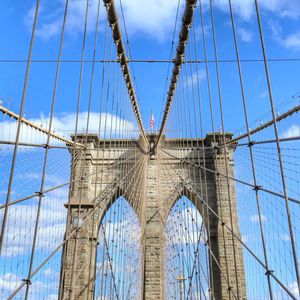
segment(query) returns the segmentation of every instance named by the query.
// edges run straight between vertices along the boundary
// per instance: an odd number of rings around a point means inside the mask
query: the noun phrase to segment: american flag
[[[152,112],[151,113],[150,125],[150,129],[154,129],[154,123],[155,119],[154,121],[154,116]]]

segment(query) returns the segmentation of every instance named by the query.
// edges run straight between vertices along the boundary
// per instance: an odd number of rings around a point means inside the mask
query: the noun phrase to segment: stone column
[[[232,292],[240,299],[247,299],[246,294],[246,286],[242,247],[240,243],[236,238],[232,238],[232,233],[212,214],[210,214],[210,225],[211,243],[210,247],[217,261],[213,259],[211,268],[214,294],[216,300],[225,300],[230,299],[229,293]],[[235,181],[226,178],[226,176],[234,177],[234,168],[233,157],[234,147],[230,146],[226,147],[226,155],[223,146],[212,149],[212,161],[209,167],[215,170],[215,174],[210,175],[210,180],[214,180],[214,191],[210,188],[209,195],[209,199],[210,205],[223,220],[230,229],[232,219],[233,229],[234,233],[241,239],[237,211],[237,205],[235,187]],[[219,133],[217,136],[217,145],[223,145],[223,139]],[[213,146],[212,137],[207,137],[205,142],[209,142],[208,145]],[[231,139],[232,134],[225,134],[227,140]]]
[[[143,293],[143,299],[164,299],[164,221],[173,201],[172,189],[178,198],[174,184],[168,182],[170,174],[165,179],[155,154],[152,150],[145,167],[145,185],[142,186],[143,192],[140,201],[141,205],[138,211],[141,221],[143,240]],[[203,170],[195,173],[192,168],[185,167],[172,159],[168,159],[163,162],[173,175],[178,179],[178,172],[185,177],[189,177],[194,186],[194,195],[187,186],[183,191],[195,204],[201,213],[207,228],[209,219],[210,244],[208,245],[214,256],[210,267],[215,299],[219,300],[230,299],[230,290],[237,296],[237,284],[239,292],[239,299],[246,299],[246,291],[242,247],[235,237],[233,241],[231,232],[211,213],[207,213],[206,207],[197,197],[204,189],[204,175]],[[98,225],[101,218],[100,214],[106,210],[101,205],[94,216],[94,223],[91,217],[87,224],[77,232],[77,241],[74,236],[64,245],[61,278],[60,299],[89,299],[93,299],[94,293],[93,279],[95,275],[95,271]],[[222,134],[216,134],[216,146],[212,135],[208,135],[205,140],[206,150],[204,154],[206,159],[206,169],[215,170],[215,174],[206,170],[207,179],[208,203],[218,216],[222,216],[225,224],[230,227],[232,219],[234,233],[240,238],[239,222],[238,224],[235,184],[233,180],[227,181],[226,174],[234,178],[233,147],[227,147],[226,152],[220,147],[213,147],[223,144]],[[83,154],[74,166],[73,178],[77,182],[71,186],[72,196],[69,209],[70,216],[66,236],[75,229],[80,227],[80,220],[77,219],[79,206],[82,219],[94,209],[93,199],[96,182],[101,181],[101,186],[97,187],[97,194],[104,189],[110,191],[110,187],[118,174],[119,170],[104,169],[99,178],[90,175],[94,173],[96,164],[102,163],[107,164],[120,157],[126,157],[132,155],[124,150],[107,154],[103,148],[104,155],[95,160],[93,153],[88,151]],[[203,160],[197,151],[192,150],[183,155],[196,155],[197,159]],[[93,137],[89,137],[89,148],[94,148]],[[130,196],[130,190],[135,188],[136,180],[127,192]],[[75,243],[77,243],[76,257],[73,259]],[[231,135],[226,133],[226,139],[230,139]],[[73,284],[70,284],[73,272]],[[93,231],[93,223],[95,227]]]
[[[156,161],[153,154],[149,160],[147,169],[148,169],[146,188],[146,195],[144,201],[142,227],[144,236],[143,243],[143,255],[144,263],[143,268],[144,272],[143,277],[143,299],[151,300],[152,299],[158,300],[164,298],[163,282],[164,254],[164,225],[161,216],[161,200],[159,195],[158,182],[158,172],[159,172]]]
[[[74,156],[72,174],[73,182],[70,187],[70,200],[65,206],[68,211],[68,222],[65,237],[69,236],[72,232],[77,231],[67,241],[63,248],[61,268],[60,290],[59,299],[93,299],[94,295],[93,281],[95,270],[95,263],[97,244],[97,227],[100,209],[87,219],[86,223],[82,226],[83,220],[94,210],[94,202],[92,199],[95,185],[91,183],[94,181],[93,156],[92,150],[97,136],[88,136],[87,145],[88,150],[77,149],[76,153],[70,152]],[[77,135],[77,141],[84,143],[86,137]],[[74,250],[76,244],[76,252]]]
[[[78,229],[74,236],[67,241],[63,250],[64,254],[63,255],[64,261],[62,262],[61,285],[61,295],[59,295],[59,299],[93,299],[94,295],[93,281],[95,270],[95,263],[97,243],[97,229],[94,227],[94,236],[92,236],[93,219],[88,219],[87,224],[81,227],[82,219],[93,210],[93,205],[85,201],[81,201],[80,206],[80,217],[78,220],[78,212],[79,206],[78,199],[71,198],[70,209],[71,214],[70,221],[68,228],[67,235],[74,230]],[[74,253],[75,243],[77,243],[75,256],[74,260]]]

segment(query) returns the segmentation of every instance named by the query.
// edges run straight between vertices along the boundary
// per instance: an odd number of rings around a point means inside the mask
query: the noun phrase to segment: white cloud
[[[237,30],[237,32],[240,37],[242,41],[248,43],[252,41],[253,37],[253,32],[247,29],[242,27],[238,27]]]
[[[289,288],[294,295],[298,295],[299,291],[298,289],[298,285],[296,281],[292,282],[294,283],[289,284]]]
[[[280,45],[286,49],[290,49],[296,51],[300,50],[300,31],[293,33],[289,34],[286,36],[283,35],[283,31],[282,28],[279,23],[274,21],[275,20],[271,20],[270,22],[269,20],[269,26],[272,32],[273,39]]]
[[[300,136],[300,126],[295,124],[292,125],[286,130],[281,134],[281,138],[290,138]]]
[[[163,0],[139,1],[141,0],[123,0],[122,4],[127,28],[130,35],[137,33],[147,34],[146,35],[159,41],[163,41],[171,38],[171,33],[174,27],[175,18],[177,9],[177,1]],[[37,36],[46,40],[60,33],[65,0],[58,0],[55,4],[51,3],[41,7],[37,32]],[[272,13],[276,16],[297,19],[300,15],[300,2],[297,0],[265,0],[260,2],[260,6],[264,11]],[[83,31],[85,14],[86,0],[74,0],[69,2],[69,6],[66,29],[67,34],[74,36]],[[233,0],[232,3],[235,14],[241,19],[245,21],[250,21],[254,16],[255,11],[254,0]],[[97,12],[98,0],[90,1],[87,31],[91,32],[94,30]],[[215,7],[220,10],[229,13],[228,0],[215,0]],[[25,22],[29,28],[32,26],[32,21],[34,13],[34,6],[26,13]],[[100,19],[103,21],[106,16],[106,9],[101,5],[100,12]],[[204,9],[208,9],[209,0],[203,0]],[[184,1],[181,1],[180,16],[182,15]],[[249,40],[250,35],[243,32],[244,38]],[[119,8],[120,24],[122,25],[120,9]],[[116,5],[119,6],[119,1],[116,1]],[[179,23],[182,17],[178,17]],[[100,30],[104,27],[100,25]],[[291,43],[295,42],[291,39]]]
[[[56,294],[51,294],[47,296],[46,300],[57,300],[58,299],[58,295]]]
[[[300,50],[300,32],[296,32],[298,33],[294,33],[287,36],[282,40],[282,44],[288,49]]]
[[[250,216],[250,221],[254,223],[258,223],[259,221],[259,215],[257,214]],[[263,222],[267,221],[267,217],[265,215],[261,214],[261,218],[262,222]]]
[[[195,30],[196,40],[202,41],[202,27],[201,23],[194,24],[196,25]],[[204,33],[206,37],[209,37],[211,34],[212,29],[210,24],[204,24]]]
[[[65,4],[65,0],[60,0],[55,2],[55,7],[51,1],[49,7],[41,5],[39,11],[39,15],[38,24],[36,32],[36,36],[46,40],[58,35],[61,33],[64,9]],[[66,33],[72,36],[76,36],[78,33],[83,32],[84,28],[85,13],[86,7],[86,0],[73,0],[69,1],[66,25]],[[98,5],[98,1],[94,0],[95,1],[89,1],[89,8],[87,28],[87,32],[93,31],[95,27],[97,12]],[[30,8],[26,15],[24,19],[26,25],[31,29],[35,11],[35,5]],[[104,7],[102,5],[101,10],[104,11]],[[102,19],[104,18],[104,14],[102,12]]]
[[[267,97],[268,93],[269,92],[266,91],[262,92],[259,96],[259,98],[263,99]]]
[[[53,271],[49,266],[48,268],[44,270],[43,274],[46,276],[51,276],[49,275],[53,274]]]
[[[294,19],[296,19],[300,17],[300,2],[297,0],[262,0],[264,1],[260,1],[260,6],[264,9],[274,13],[280,16],[281,17],[286,17]]]
[[[40,182],[41,178],[41,172],[27,172],[25,173],[19,173],[15,175],[16,180],[20,180],[19,182],[31,183],[35,181]],[[55,175],[47,173],[46,173],[44,186],[45,184],[45,189],[60,185],[68,181],[68,179]],[[6,190],[4,194],[6,197],[7,192]],[[22,192],[22,190],[18,190],[21,192]]]
[[[198,242],[203,245],[207,240],[207,236],[206,231],[204,227],[202,228],[202,218],[198,210],[193,206],[188,206],[177,210],[173,209],[170,213],[167,220],[165,231],[167,237],[172,239],[168,243],[175,244],[189,244],[194,246],[198,244]],[[189,234],[182,234],[185,230],[185,228],[190,228]],[[201,227],[202,229],[201,234],[200,233]]]
[[[91,112],[89,122],[89,132],[98,133],[99,121],[101,119],[100,137],[104,138],[104,130],[106,129],[105,138],[109,138],[111,133],[113,138],[116,137],[120,137],[125,134],[125,128],[129,133],[131,137],[137,134],[137,127],[132,122],[122,119],[115,115],[102,113]],[[61,135],[68,137],[75,131],[76,115],[75,113],[61,113],[54,116],[52,130]],[[44,143],[46,142],[46,134],[42,134],[35,130],[30,128],[26,125],[22,125],[20,140],[21,142]],[[4,140],[15,141],[17,122],[5,121],[0,122],[0,127],[4,128],[4,131],[1,137]],[[39,118],[28,119],[35,124],[48,130],[49,116],[41,114]],[[85,132],[88,114],[87,112],[79,112],[78,127],[78,132]]]
[[[280,237],[281,240],[286,241],[290,241],[290,235],[288,234],[281,234]]]
[[[32,25],[35,13],[35,5],[33,5],[27,12],[24,18],[24,21],[27,27],[31,28],[33,24]],[[40,7],[39,11],[41,14],[41,10],[42,10]]]
[[[197,75],[197,72],[194,72],[192,75],[188,76],[184,82],[185,86],[191,87],[192,86],[197,86],[198,82],[198,80],[200,84],[206,77],[206,72],[202,69],[200,69]]]
[[[5,241],[2,254],[9,264],[10,260],[13,262],[12,266],[28,259],[32,246],[34,225],[36,218],[36,205],[29,204],[13,205],[9,209],[7,228],[5,237]],[[40,215],[37,244],[36,243],[35,263],[37,264],[54,250],[57,245],[63,240],[63,236],[65,232],[66,220],[67,211],[64,205],[65,201],[64,197],[58,198],[52,197],[48,200],[46,196],[42,201],[42,207]],[[57,281],[60,274],[49,267],[39,272],[40,276],[48,278],[46,281],[43,279],[37,281],[34,277],[30,291],[32,295],[31,299],[55,299],[52,297],[44,298],[44,293],[55,292],[57,289]],[[11,273],[1,274],[0,279],[0,290],[2,289],[4,293],[2,296],[6,298],[15,288],[21,284],[24,277],[20,272],[20,269],[17,269],[18,274]],[[67,189],[65,194],[67,199]]]
[[[46,282],[39,280],[34,280],[34,278],[31,286],[30,289],[30,299],[44,299],[50,300],[57,299],[57,294],[55,298],[55,294],[51,294],[49,295],[45,298],[44,295],[45,291],[49,291],[50,288],[52,291],[57,290],[57,282]],[[0,281],[0,289],[4,293],[1,293],[2,297],[8,298],[8,297],[22,282],[22,277],[21,277],[14,273],[4,273],[6,274],[1,274]]]
[[[266,12],[270,12],[280,17],[286,17],[295,19],[300,16],[300,2],[297,0],[260,0],[259,3],[260,8]],[[232,0],[233,8],[237,16],[244,20],[251,20],[255,12],[254,0]],[[224,11],[228,12],[228,0],[216,0],[215,3],[216,6]]]
[[[249,242],[248,241],[248,236],[243,234],[242,237],[242,241],[245,243]]]
[[[29,204],[14,205],[9,208],[9,212],[8,219],[5,243],[4,247],[3,256],[8,257],[15,257],[23,255],[31,251],[33,236],[33,232],[36,216],[36,205]],[[44,254],[49,251],[49,253],[62,241],[65,230],[67,212],[63,204],[67,201],[67,189],[65,189],[65,197],[56,198],[54,197],[47,199],[47,195],[42,201],[42,208],[40,214],[37,247],[37,251],[43,250]]]
[[[244,20],[250,20],[253,14],[254,10],[254,0],[233,0],[232,3],[233,9],[237,16]],[[228,13],[229,11],[228,0],[216,0],[215,3],[215,7],[223,11]],[[210,0],[207,0],[203,2],[208,4],[205,5],[208,5],[209,1]]]
[[[123,6],[126,24],[130,33],[136,33],[138,32],[145,33],[149,36],[156,38],[159,40],[165,40],[167,35],[170,33],[174,26],[175,19],[178,2],[177,1],[163,0],[141,1],[139,0],[123,0],[122,3]],[[181,1],[181,8],[183,5],[185,1]],[[181,20],[180,16],[178,19]]]
[[[261,9],[266,12],[272,13],[277,16],[295,19],[300,16],[300,2],[297,0],[262,0],[258,2]],[[241,19],[245,21],[250,21],[254,18],[255,10],[254,0],[232,0],[232,4],[235,15]],[[215,7],[223,11],[228,13],[229,9],[228,0],[215,0]],[[205,0],[204,2],[208,6],[209,0]]]
[[[240,22],[236,22],[236,26],[235,26],[237,34],[237,35],[240,39],[242,41],[246,43],[250,43],[253,39],[253,33],[250,29],[245,27],[241,25],[242,22],[238,21]],[[232,31],[232,23],[231,21],[227,21],[224,23],[224,27],[230,29],[228,30]]]
[[[271,19],[268,24],[272,32],[274,38],[276,39],[280,36],[282,32],[282,28],[278,22]]]
[[[177,1],[161,0],[146,1],[134,0],[123,0],[122,5],[125,17],[126,24],[129,34],[138,33],[145,33],[150,36],[159,40],[164,40],[167,34],[173,29],[177,7]],[[61,30],[65,0],[59,0],[55,8],[52,8],[51,14],[48,14],[49,9],[42,6],[40,9],[39,24],[36,35],[46,40],[59,34]],[[79,33],[83,32],[86,7],[86,0],[74,0],[69,2],[69,4],[66,27],[66,33],[70,35],[75,36]],[[92,0],[89,4],[87,31],[90,32],[94,31],[95,27],[98,5],[98,0]],[[31,28],[35,8],[33,7],[26,13],[25,22]],[[100,14],[100,21],[106,17],[106,10],[101,3]],[[119,11],[120,20],[120,24],[123,24],[121,20],[121,14]],[[116,5],[119,6],[119,1],[116,1]],[[183,6],[183,0],[180,5]]]
[[[5,273],[0,279],[0,289],[7,290],[11,290],[16,287],[19,281],[19,280],[16,274],[12,273]]]
[[[130,233],[127,240],[126,241],[128,245],[137,245],[140,243],[141,237],[141,228],[136,215],[135,215],[133,211],[132,212],[133,216],[129,214],[130,219],[124,219],[117,222],[112,222],[108,221],[104,222],[105,235],[107,240],[114,240],[116,232],[120,232],[125,230],[126,229]],[[101,235],[103,238],[103,234],[101,230]],[[120,238],[120,233],[118,238],[116,239]]]
[[[36,205],[23,204],[11,206],[9,212],[8,223],[3,255],[7,261],[7,267],[9,270],[9,261],[13,262],[12,266],[20,262],[28,260],[31,249],[36,212]],[[67,211],[63,204],[65,203],[65,197],[57,198],[55,196],[48,200],[47,196],[43,199],[38,232],[38,237],[35,258],[35,267],[54,250],[56,246],[62,242],[65,229]],[[133,213],[132,209],[125,211],[126,215],[123,219],[116,222],[110,222],[114,217],[107,215],[105,227],[107,240],[111,246],[109,247],[110,255],[114,252],[125,246],[123,250],[129,258],[140,264],[140,244],[141,230],[136,216],[132,217],[129,213]],[[37,273],[38,278],[33,277],[30,289],[32,294],[30,299],[57,299],[56,291],[57,293],[59,274],[59,261],[46,266]],[[12,273],[0,274],[0,290],[5,291],[1,295],[6,299],[9,294],[18,286],[22,283],[24,276],[19,274],[21,269],[16,270],[17,274]],[[134,276],[138,276],[139,273],[129,268],[129,264],[125,265],[124,270],[122,265],[117,263],[118,259],[111,262],[116,272],[132,272]],[[116,236],[116,227],[123,231],[122,235]],[[100,248],[104,244],[100,234]],[[110,270],[107,259],[105,270]],[[114,249],[112,240],[114,240],[118,248]],[[101,262],[97,262],[97,269],[101,268]],[[66,188],[65,193],[67,197],[68,192]],[[124,239],[124,244],[119,243]],[[127,234],[125,240],[123,234]],[[107,231],[111,232],[108,235]]]

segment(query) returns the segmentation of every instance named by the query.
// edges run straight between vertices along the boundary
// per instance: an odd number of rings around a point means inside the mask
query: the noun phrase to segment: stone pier
[[[207,242],[208,253],[211,257],[210,276],[214,298],[218,300],[232,299],[232,292],[240,299],[247,299],[242,248],[240,244],[224,226],[224,223],[231,228],[231,219],[235,234],[240,236],[236,202],[235,183],[224,176],[226,172],[233,177],[234,167],[233,156],[234,146],[227,147],[225,152],[221,146],[223,140],[220,133],[208,135],[204,140],[189,139],[180,144],[177,140],[163,138],[156,152],[147,150],[141,140],[125,140],[99,141],[95,135],[88,135],[88,150],[81,150],[80,156],[76,153],[76,161],[73,165],[73,179],[78,179],[71,187],[71,197],[66,206],[69,215],[66,236],[76,228],[78,232],[65,243],[62,256],[60,299],[94,299],[94,286],[98,230],[102,219],[110,205],[121,195],[132,205],[140,221],[143,236],[142,245],[142,299],[165,299],[164,272],[164,225],[170,211],[178,199],[184,195],[194,203],[202,216],[204,224],[211,237]],[[95,208],[95,204],[97,208],[94,215],[84,228],[80,227],[80,220],[76,219],[79,207],[82,218]],[[223,224],[208,208],[213,209],[223,220]],[[117,161],[116,168],[104,168]],[[109,200],[98,205],[102,196]],[[148,139],[152,145],[155,138],[152,134]],[[225,134],[226,140],[231,140],[232,134]],[[79,136],[78,141],[84,140],[84,136]],[[97,168],[102,171],[95,176]],[[128,173],[125,181],[120,180]],[[200,167],[192,167],[196,162]]]

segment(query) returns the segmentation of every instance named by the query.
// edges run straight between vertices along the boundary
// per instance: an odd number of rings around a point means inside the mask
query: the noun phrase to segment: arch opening
[[[98,240],[95,269],[95,282],[94,291],[95,299],[141,299],[142,282],[141,281],[142,264],[141,245],[141,228],[139,220],[133,208],[124,197],[120,196],[112,204],[107,210],[99,225]]]
[[[210,277],[209,268],[209,261],[207,245],[207,233],[203,219],[199,211],[189,198],[185,196],[181,196],[172,207],[167,218],[165,229],[165,295],[166,299],[208,299]]]

